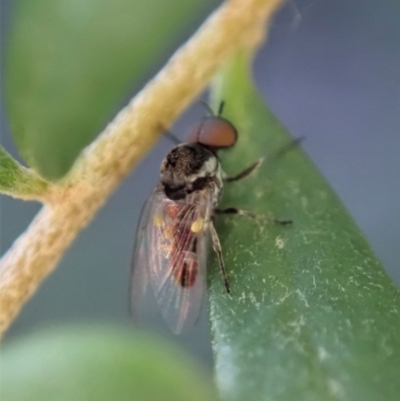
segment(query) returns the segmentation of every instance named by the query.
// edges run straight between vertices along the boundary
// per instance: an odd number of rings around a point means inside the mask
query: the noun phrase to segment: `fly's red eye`
[[[237,130],[229,121],[221,117],[213,117],[205,117],[192,131],[189,137],[189,142],[196,142],[210,147],[221,148],[230,147],[236,144],[237,136]]]

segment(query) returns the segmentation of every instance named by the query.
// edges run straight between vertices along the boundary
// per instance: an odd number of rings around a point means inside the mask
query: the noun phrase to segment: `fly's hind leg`
[[[266,218],[268,217],[262,215],[258,215],[252,212],[235,208],[228,208],[226,209],[215,209],[215,213],[218,214],[223,214],[240,215],[244,216],[249,217],[258,221],[259,221],[271,224],[280,225],[288,225],[292,224],[292,220],[282,220],[274,219]]]
[[[211,219],[210,225],[210,229],[213,247],[213,248],[217,255],[218,261],[224,281],[227,293],[231,293],[230,286],[228,280],[224,262],[222,254],[221,246],[218,235],[216,231],[212,220]]]

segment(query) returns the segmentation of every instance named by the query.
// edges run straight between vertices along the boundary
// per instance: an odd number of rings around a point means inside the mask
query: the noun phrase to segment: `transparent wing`
[[[212,209],[212,191],[206,190],[192,194],[181,201],[173,201],[166,197],[160,189],[156,189],[146,204],[143,211],[135,248],[131,284],[132,311],[136,316],[141,308],[140,304],[148,287],[150,287],[160,311],[173,332],[179,333],[192,326],[196,322],[201,307],[204,290],[206,283],[206,267],[209,231],[209,221]]]

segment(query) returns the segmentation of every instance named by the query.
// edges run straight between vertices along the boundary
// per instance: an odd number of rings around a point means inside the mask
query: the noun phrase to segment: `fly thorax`
[[[167,197],[173,200],[184,199],[186,195],[204,188],[214,182],[216,183],[219,188],[222,184],[219,161],[214,153],[206,147],[197,143],[192,144],[183,144],[173,148],[161,164],[161,184]]]

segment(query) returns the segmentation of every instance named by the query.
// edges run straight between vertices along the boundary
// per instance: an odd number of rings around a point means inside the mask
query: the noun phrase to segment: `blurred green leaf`
[[[222,207],[237,207],[282,219],[294,219],[291,227],[259,225],[242,217],[218,217],[218,226],[233,295],[227,296],[216,262],[211,270],[210,307],[217,382],[223,394],[230,400],[318,401],[340,400],[363,401],[394,401],[400,398],[400,294],[381,266],[357,227],[324,179],[299,148],[262,167],[256,175],[243,181],[226,185]],[[226,116],[238,127],[240,139],[236,147],[222,156],[226,173],[233,175],[261,156],[272,154],[290,141],[287,132],[267,108],[251,82],[247,59],[242,54],[221,73],[215,84],[213,97],[226,100]]]
[[[0,146],[0,192],[18,196],[38,195],[45,191],[47,187],[47,183],[40,179],[34,172],[27,169],[21,165],[15,160]]]
[[[15,6],[13,22],[7,52],[5,80],[6,86],[6,100],[12,132],[19,151],[27,163],[47,178],[56,179],[65,174],[82,148],[91,142],[117,110],[118,106],[129,93],[129,88],[136,88],[141,80],[149,77],[149,71],[156,61],[164,60],[179,37],[197,18],[219,2],[215,0],[149,0],[143,1],[121,0],[48,0],[20,1]]]
[[[62,326],[55,329],[40,331],[6,346],[2,354],[2,401],[86,401],[90,400],[101,401],[189,401],[211,401],[216,399],[212,387],[212,383],[199,373],[199,369],[179,350],[158,341],[150,336],[127,330],[97,326]]]

